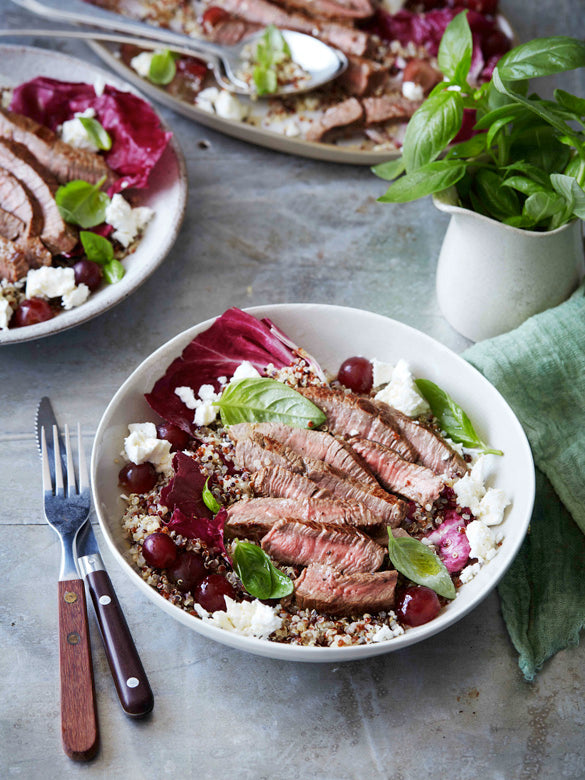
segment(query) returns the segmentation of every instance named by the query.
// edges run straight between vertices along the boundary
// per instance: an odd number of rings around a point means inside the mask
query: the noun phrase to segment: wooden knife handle
[[[84,584],[82,579],[59,581],[59,636],[62,738],[63,747],[67,755],[74,760],[85,761],[92,759],[96,754],[99,742],[93,673],[88,627]]]
[[[87,573],[86,579],[102,636],[108,661],[122,707],[127,714],[134,717],[142,717],[150,712],[154,705],[154,697],[141,661],[109,576],[105,570],[98,570]]]

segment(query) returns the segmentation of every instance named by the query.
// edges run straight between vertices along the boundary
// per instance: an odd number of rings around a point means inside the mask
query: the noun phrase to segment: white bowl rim
[[[119,402],[136,378],[156,362],[160,356],[169,354],[167,366],[196,335],[209,327],[219,315],[212,317],[181,332],[162,345],[141,362],[120,387],[108,405],[97,428],[91,458],[91,477],[94,505],[102,532],[113,555],[133,582],[147,597],[175,619],[204,636],[231,647],[278,660],[336,663],[367,658],[401,649],[430,637],[449,627],[471,612],[495,588],[516,556],[528,529],[535,495],[535,475],[531,449],[521,425],[503,397],[477,369],[447,347],[421,331],[391,318],[361,309],[329,304],[291,303],[261,305],[245,308],[246,312],[259,317],[277,317],[279,312],[294,311],[308,315],[313,309],[338,317],[349,313],[376,318],[386,325],[423,338],[438,354],[443,353],[458,361],[496,394],[510,411],[509,425],[513,426],[526,461],[527,473],[523,473],[526,509],[524,516],[515,521],[520,524],[515,543],[509,545],[505,551],[501,549],[490,565],[497,561],[499,569],[487,585],[462,608],[456,599],[434,620],[421,626],[409,629],[403,634],[388,641],[336,648],[288,645],[236,634],[205,623],[172,604],[145,582],[122,555],[110,533],[102,512],[96,488],[97,483],[99,443]],[[312,346],[308,345],[302,345],[310,352]]]

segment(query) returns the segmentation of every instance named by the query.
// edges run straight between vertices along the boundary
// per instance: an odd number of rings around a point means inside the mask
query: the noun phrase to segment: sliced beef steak
[[[257,496],[276,497],[297,499],[310,498],[331,498],[332,494],[325,488],[319,486],[302,474],[296,474],[281,467],[277,466],[262,469],[254,474],[251,481],[251,486]]]
[[[318,19],[336,19],[343,20],[364,19],[373,15],[374,10],[369,0],[349,0],[345,3],[340,0],[275,0],[278,5],[282,5],[289,9],[300,11]]]
[[[394,120],[404,120],[409,119],[422,103],[419,101],[411,101],[397,93],[371,97],[366,97],[362,99],[366,125],[374,124]]]
[[[277,522],[263,539],[261,545],[263,550],[274,559],[284,563],[307,565],[311,563],[325,563],[335,565],[342,571],[350,573],[355,572],[373,572],[380,568],[383,562],[385,550],[366,535],[353,527],[322,523],[312,521],[300,522],[296,520],[282,519]]]
[[[58,185],[52,174],[45,170],[24,145],[0,138],[0,167],[4,168],[21,182],[29,193],[38,202],[43,218],[43,224],[40,237],[44,244],[53,252],[57,254],[69,252],[77,243],[77,235],[75,230],[64,222],[57,207],[54,197]]]
[[[378,486],[377,480],[360,462],[352,448],[326,432],[292,427],[281,423],[261,423],[255,424],[241,423],[230,427],[229,432],[230,437],[237,442],[247,438],[252,438],[254,433],[264,435],[270,440],[276,441],[293,451],[303,458],[309,458],[322,461],[336,468],[344,474],[352,477],[372,486]]]
[[[267,533],[277,521],[284,518],[300,520],[350,525],[368,532],[372,529],[377,530],[382,527],[377,519],[362,505],[356,502],[337,499],[317,498],[292,499],[286,498],[265,497],[238,501],[227,508],[228,518],[225,525],[225,530],[228,535],[243,538],[259,539]]]
[[[295,473],[304,473],[304,464],[302,458],[293,451],[273,439],[258,432],[252,432],[249,438],[244,438],[236,443],[235,456],[236,466],[241,469],[246,469],[253,472],[258,471],[264,467],[279,466]]]
[[[396,571],[387,571],[371,573],[343,573],[331,566],[313,563],[306,568],[295,582],[295,602],[302,608],[312,609],[336,616],[358,616],[368,613],[373,614],[391,609],[394,605],[395,591],[398,576]]]
[[[10,240],[15,240],[25,233],[26,227],[25,223],[18,217],[0,207],[0,236]]]
[[[384,402],[376,401],[375,405],[379,412],[381,418],[386,424],[394,426],[409,442],[417,453],[417,460],[422,464],[437,474],[446,474],[452,477],[464,475],[467,471],[467,466],[464,459],[446,443],[429,427],[412,419]]]
[[[50,253],[38,238],[34,237],[12,241],[0,236],[0,277],[10,282],[15,282],[25,277],[30,268],[36,268],[42,265],[51,265],[52,257]]]
[[[357,480],[345,476],[334,468],[319,461],[311,461],[305,459],[306,476],[321,488],[326,490],[335,497],[359,502],[368,509],[380,521],[393,526],[398,526],[406,514],[407,507],[404,501],[385,491],[379,486],[374,487],[363,484]]]
[[[370,36],[365,32],[331,21],[318,21],[300,13],[288,12],[265,0],[218,0],[217,4],[230,13],[247,21],[264,26],[273,25],[282,29],[290,29],[316,36],[347,53],[362,56],[367,52],[370,44]]]
[[[338,82],[349,94],[359,97],[381,89],[387,81],[389,76],[389,65],[384,65],[362,57],[349,56],[348,59],[348,66],[345,72],[339,77]]]
[[[64,142],[50,129],[23,115],[8,111],[0,107],[0,137],[23,144],[46,169],[51,172],[57,181],[62,184],[79,179],[95,184],[102,178],[106,177],[105,186],[108,187],[116,181],[118,177],[107,165],[102,157],[90,151],[75,148]]]
[[[23,236],[39,236],[42,229],[43,219],[39,204],[34,199],[19,180],[5,169],[0,166],[0,201],[2,208],[23,222],[24,226]]]
[[[364,460],[376,475],[384,487],[424,506],[431,505],[437,500],[443,487],[443,482],[434,472],[427,468],[401,458],[395,451],[376,442],[358,438],[350,439],[350,444]]]
[[[410,443],[402,437],[396,427],[385,420],[381,419],[381,413],[371,400],[367,398],[322,386],[317,386],[298,389],[302,394],[318,406],[325,414],[327,418],[327,427],[331,432],[344,438],[349,438],[357,436],[379,442],[394,450],[407,460],[416,461],[417,453]]]
[[[320,142],[327,133],[334,129],[347,127],[361,120],[364,112],[361,104],[354,96],[328,108],[318,120],[313,122],[306,133],[306,140],[314,142]]]

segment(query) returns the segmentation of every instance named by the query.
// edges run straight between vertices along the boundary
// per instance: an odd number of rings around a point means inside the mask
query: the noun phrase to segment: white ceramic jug
[[[474,341],[489,338],[512,330],[529,317],[565,301],[576,288],[583,275],[584,258],[581,220],[576,220],[551,232],[538,232],[514,228],[459,206],[455,187],[433,195],[434,206],[452,216],[443,242],[438,262],[436,283],[439,306],[447,321],[461,334]]]

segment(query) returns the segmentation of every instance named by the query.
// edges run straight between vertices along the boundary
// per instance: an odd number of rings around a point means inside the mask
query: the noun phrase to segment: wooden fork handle
[[[96,570],[88,573],[86,579],[100,629],[108,661],[122,708],[130,716],[141,717],[153,710],[154,702],[153,694],[126,621],[109,576],[105,570]]]
[[[94,683],[84,585],[82,579],[59,581],[59,629],[61,708],[62,737],[63,747],[67,755],[74,760],[85,761],[92,759],[96,754],[99,742]]]

